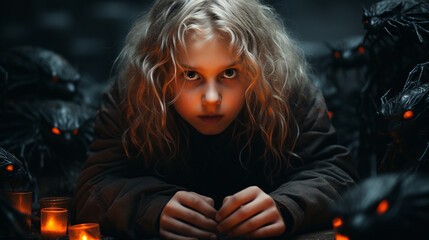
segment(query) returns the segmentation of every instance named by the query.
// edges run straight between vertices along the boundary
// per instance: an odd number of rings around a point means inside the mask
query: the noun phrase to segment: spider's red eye
[[[414,112],[410,110],[406,111],[403,115],[404,120],[405,119],[409,119],[413,117],[414,116]]]
[[[332,111],[328,111],[328,115],[330,119],[332,119],[334,114],[333,113]]]
[[[56,127],[52,127],[51,132],[55,134],[56,135],[60,135],[61,134],[60,130]]]
[[[73,135],[77,135],[79,131],[78,129],[74,129],[73,131]]]
[[[51,79],[51,81],[55,83],[59,81],[59,78],[56,76],[52,76]]]
[[[337,217],[338,218],[334,218],[333,220],[333,224],[334,228],[338,228],[339,227],[343,224],[342,219]]]
[[[336,240],[348,240],[350,239],[346,236],[339,234],[337,231],[338,228],[343,225],[343,222],[341,218],[338,217],[333,219],[333,226],[336,232],[335,237]]]
[[[348,240],[350,239],[346,236],[338,234],[336,234],[335,237],[336,237],[335,240]]]
[[[377,207],[376,212],[376,213],[380,215],[386,212],[389,208],[389,202],[386,200],[382,200]]]
[[[14,168],[12,164],[8,165],[7,164],[6,169],[7,171],[11,172],[15,169]]]
[[[363,46],[359,46],[358,49],[358,53],[362,53],[361,54],[365,53],[365,48]]]
[[[367,24],[369,23],[369,20],[365,20],[364,23]]]
[[[341,59],[341,53],[339,51],[335,51],[333,54],[335,58],[339,59],[340,57]]]

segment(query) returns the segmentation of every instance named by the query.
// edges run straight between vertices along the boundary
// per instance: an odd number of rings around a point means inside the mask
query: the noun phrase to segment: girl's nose
[[[219,105],[221,102],[222,98],[220,93],[215,85],[216,84],[209,84],[205,92],[202,96],[202,101],[203,105]]]

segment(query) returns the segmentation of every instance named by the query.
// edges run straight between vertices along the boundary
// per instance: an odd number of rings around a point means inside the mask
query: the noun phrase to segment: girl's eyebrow
[[[195,70],[199,69],[199,68],[191,66],[184,64],[179,63],[179,66],[181,66],[181,68],[186,69]],[[226,69],[234,67],[239,65],[238,63],[234,62],[224,67],[222,67],[222,69]]]

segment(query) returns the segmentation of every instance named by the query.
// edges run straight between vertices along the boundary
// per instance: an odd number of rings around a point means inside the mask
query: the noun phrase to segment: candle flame
[[[56,229],[55,225],[56,225],[54,220],[52,218],[47,221],[49,222],[47,222],[45,227],[47,228],[45,229],[54,230]]]

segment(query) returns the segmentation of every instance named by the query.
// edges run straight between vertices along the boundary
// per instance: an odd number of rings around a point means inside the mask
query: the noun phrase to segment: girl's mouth
[[[199,116],[199,118],[208,123],[215,123],[220,121],[223,117],[223,115],[202,115],[204,116]]]

